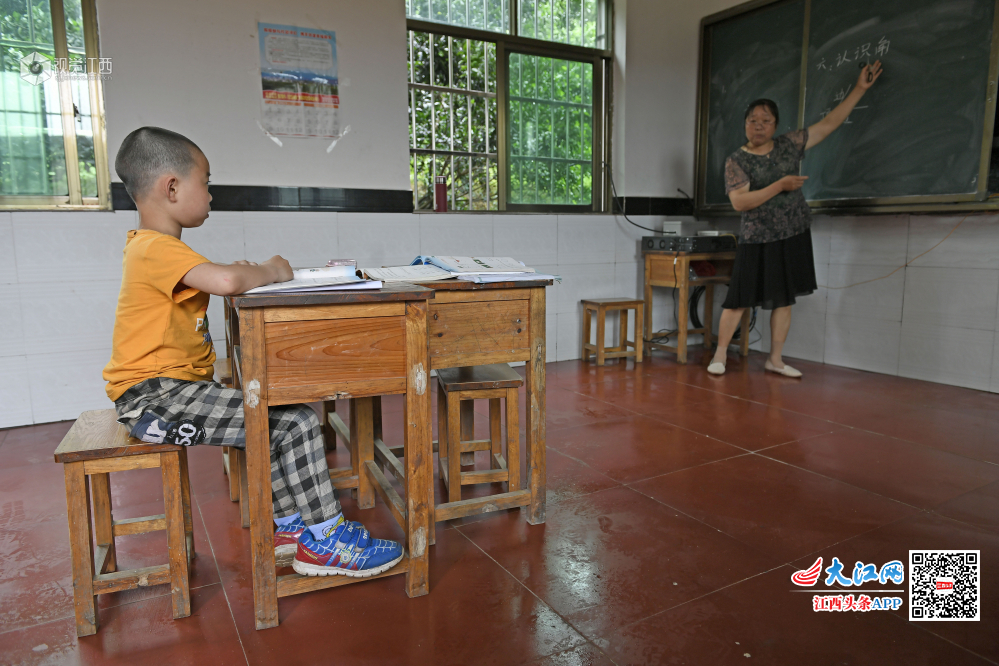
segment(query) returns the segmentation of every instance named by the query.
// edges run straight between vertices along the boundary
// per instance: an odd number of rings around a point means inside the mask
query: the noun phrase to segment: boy
[[[210,215],[209,164],[201,150],[185,136],[163,129],[145,126],[127,135],[116,157],[115,168],[139,211],[139,229],[129,231],[124,251],[123,278],[116,314],[112,355],[103,373],[120,422],[131,428],[131,435],[145,441],[246,447],[242,393],[212,382],[215,353],[208,329],[207,310],[210,294],[225,296],[242,293],[257,286],[292,279],[292,270],[287,261],[278,255],[260,264],[240,260],[231,265],[213,264],[180,241],[182,230],[201,226]],[[293,568],[300,574],[364,577],[388,570],[403,558],[402,545],[393,541],[373,539],[360,523],[345,521],[330,480],[319,420],[313,410],[303,404],[270,408],[271,478],[275,524],[275,554],[282,561],[294,554]]]

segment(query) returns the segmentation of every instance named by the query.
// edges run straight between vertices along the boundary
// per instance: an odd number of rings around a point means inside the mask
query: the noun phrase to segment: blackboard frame
[[[999,199],[989,199],[988,180],[993,147],[993,134],[997,105],[996,100],[999,87],[999,0],[995,0],[985,113],[976,192],[950,195],[920,195],[808,201],[813,212],[857,214],[911,212],[948,212],[986,210],[999,210]],[[711,74],[711,28],[717,24],[749,13],[793,3],[798,0],[752,0],[701,19],[699,45],[694,199],[697,215],[739,215],[730,204],[707,203],[706,198],[710,80]],[[805,104],[811,10],[811,0],[805,0],[797,123],[798,130],[804,126]]]

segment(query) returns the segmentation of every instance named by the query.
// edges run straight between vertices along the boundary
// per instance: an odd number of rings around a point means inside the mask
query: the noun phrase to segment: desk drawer
[[[428,332],[431,360],[442,356],[487,354],[529,349],[529,300],[495,300],[489,301],[438,304],[430,301],[428,312]]]
[[[401,378],[404,388],[406,373],[406,337],[405,316],[286,322],[280,321],[266,323],[264,327],[268,372],[268,386],[278,389],[312,385]]]

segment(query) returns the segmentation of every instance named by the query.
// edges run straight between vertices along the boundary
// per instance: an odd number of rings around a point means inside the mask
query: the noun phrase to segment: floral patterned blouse
[[[774,138],[772,151],[765,155],[756,155],[740,148],[727,158],[725,165],[726,194],[749,184],[751,191],[761,189],[788,175],[797,175],[808,138],[808,129],[803,129],[784,134]],[[740,234],[742,243],[762,243],[782,240],[802,233],[809,229],[812,214],[801,189],[792,191],[784,191],[754,209],[742,212]]]

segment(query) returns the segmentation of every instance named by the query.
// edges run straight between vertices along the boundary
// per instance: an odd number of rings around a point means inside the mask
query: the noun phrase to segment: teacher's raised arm
[[[843,101],[833,109],[821,120],[808,128],[808,140],[805,147],[807,149],[815,146],[827,137],[843,123],[866,92],[880,76],[882,72],[880,61],[876,61],[873,65],[864,65],[858,77],[857,83]]]

